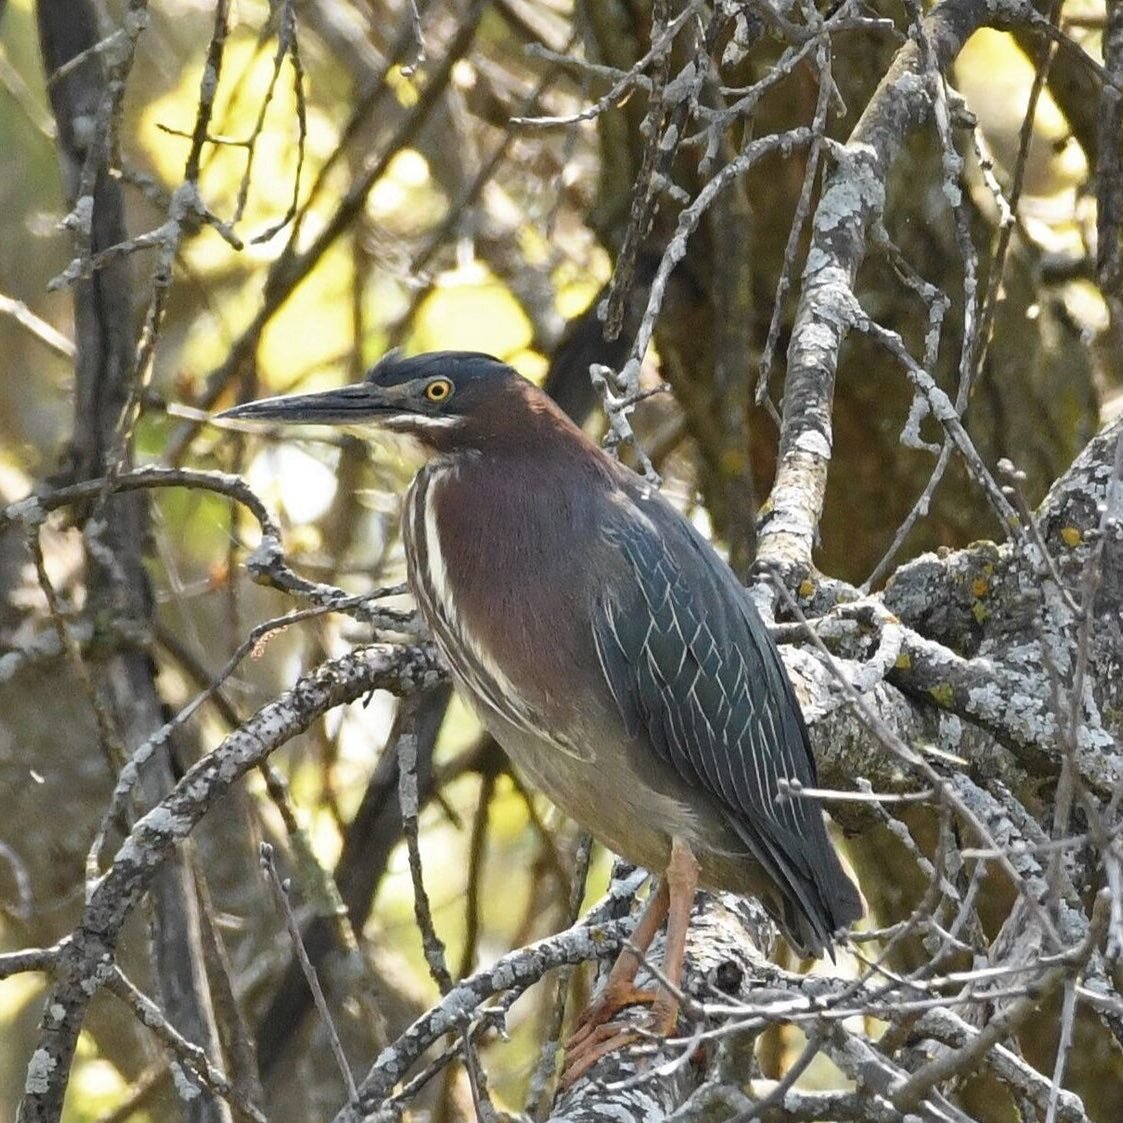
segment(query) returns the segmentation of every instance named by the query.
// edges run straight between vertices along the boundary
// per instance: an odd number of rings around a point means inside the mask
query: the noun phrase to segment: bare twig
[[[399,765],[399,799],[401,810],[403,833],[407,842],[410,872],[413,884],[415,914],[420,931],[425,957],[431,974],[443,995],[452,989],[452,980],[447,967],[444,944],[434,930],[429,899],[424,883],[418,835],[417,748],[416,736],[408,725],[399,734],[397,746]]]
[[[260,846],[261,865],[273,893],[277,908],[281,913],[295,953],[303,971],[320,1017],[326,1030],[334,1058],[345,1083],[349,1104],[355,1104],[358,1098],[357,1087],[315,970],[308,957],[296,918],[289,901],[289,886],[287,880],[281,879],[276,868],[273,846],[263,842]]]

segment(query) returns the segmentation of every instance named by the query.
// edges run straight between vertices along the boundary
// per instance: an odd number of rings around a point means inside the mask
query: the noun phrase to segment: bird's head
[[[445,351],[406,357],[392,350],[370,370],[363,382],[320,392],[267,398],[234,407],[218,415],[222,418],[300,425],[326,425],[367,436],[373,427],[408,434],[432,450],[445,452],[478,447],[525,420],[525,410],[535,411],[546,398],[509,366],[488,353]]]

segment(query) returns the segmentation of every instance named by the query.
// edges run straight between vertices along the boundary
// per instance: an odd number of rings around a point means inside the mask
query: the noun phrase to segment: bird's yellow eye
[[[446,379],[435,379],[426,386],[424,392],[425,397],[430,401],[435,403],[439,403],[445,400],[451,395],[453,388],[451,383]]]

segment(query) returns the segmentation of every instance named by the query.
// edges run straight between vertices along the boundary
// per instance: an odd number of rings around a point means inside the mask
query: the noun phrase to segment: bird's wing
[[[621,553],[628,577],[622,599],[602,596],[594,615],[594,635],[603,673],[631,736],[640,736],[689,783],[708,791],[725,808],[735,829],[776,883],[802,907],[819,939],[827,943],[831,930],[853,918],[834,901],[839,877],[849,887],[825,832],[820,809],[813,800],[780,797],[781,778],[816,786],[816,770],[800,708],[774,645],[742,585],[681,516],[659,499],[611,527],[608,535]]]

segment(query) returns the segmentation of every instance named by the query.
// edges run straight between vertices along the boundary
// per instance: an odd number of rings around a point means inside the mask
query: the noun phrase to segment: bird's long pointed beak
[[[285,424],[355,425],[367,422],[375,422],[389,414],[399,412],[400,407],[383,388],[366,383],[361,383],[315,393],[286,395],[266,398],[236,406],[216,415],[217,419],[228,420],[274,422]]]

